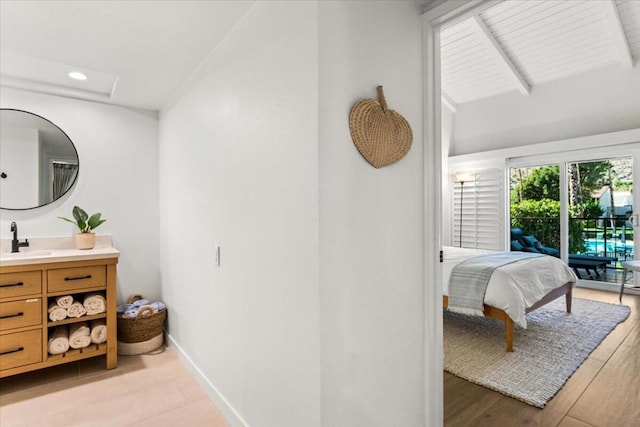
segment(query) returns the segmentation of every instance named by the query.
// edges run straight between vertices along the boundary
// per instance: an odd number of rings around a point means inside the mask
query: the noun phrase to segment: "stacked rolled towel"
[[[86,315],[92,315],[102,313],[106,311],[106,303],[105,299],[101,294],[97,293],[92,293],[86,295],[83,302],[83,305],[86,310]]]
[[[69,295],[64,295],[66,296],[62,296],[56,297],[56,304],[60,307],[66,309],[67,309],[71,306],[74,301],[73,296]]]
[[[64,308],[60,306],[57,303],[53,302],[49,305],[48,312],[48,316],[51,321],[59,321],[63,320],[68,317],[67,316],[67,309]]]
[[[159,301],[151,303],[150,304],[148,300],[144,299],[143,300],[139,300],[131,304],[123,304],[118,306],[117,309],[118,314],[124,318],[131,319],[137,318],[140,312],[140,317],[146,317],[166,309],[166,305]],[[140,301],[144,302],[144,304],[139,304]]]
[[[48,342],[48,352],[53,355],[58,354],[64,353],[68,350],[70,346],[68,330],[67,326],[63,325],[55,328]]]
[[[91,331],[90,332],[91,342],[95,344],[100,344],[106,342],[107,338],[107,331],[105,319],[99,319],[91,322],[90,327]]]
[[[87,322],[80,322],[69,325],[69,344],[71,348],[76,349],[87,347],[91,344],[91,340],[90,329]]]
[[[86,314],[86,310],[84,306],[80,302],[76,301],[74,301],[67,309],[67,316],[71,318],[77,318],[82,316]]]

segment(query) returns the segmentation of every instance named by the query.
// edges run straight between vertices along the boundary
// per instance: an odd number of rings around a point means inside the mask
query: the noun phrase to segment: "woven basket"
[[[117,346],[117,353],[120,355],[137,355],[141,354],[148,353],[158,348],[163,345],[164,340],[164,336],[162,333],[154,337],[149,340],[141,342],[133,343],[125,343],[118,341]]]
[[[413,134],[409,124],[400,114],[388,108],[384,95],[382,86],[377,87],[378,100],[368,99],[360,101],[354,105],[350,113],[349,122],[350,131],[354,144],[363,157],[375,168],[380,168],[396,162],[403,158],[409,151],[412,145]]]
[[[126,343],[137,343],[147,341],[163,333],[168,310],[164,309],[146,317],[142,317],[142,315],[153,311],[152,306],[142,306],[139,310],[137,317],[133,319],[125,318],[119,313],[117,320],[117,338],[119,342]],[[140,295],[133,295],[126,301],[130,304],[144,298]]]

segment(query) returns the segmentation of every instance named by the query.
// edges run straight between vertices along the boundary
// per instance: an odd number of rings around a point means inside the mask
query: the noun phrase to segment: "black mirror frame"
[[[77,160],[78,158],[77,172],[72,183],[62,195],[56,199],[50,201],[46,203],[41,204],[37,206],[24,208],[7,208],[0,206],[0,210],[15,211],[23,211],[35,209],[43,207],[48,205],[64,197],[75,185],[78,180],[80,172],[80,166],[79,155],[76,146],[66,132],[57,125],[49,120],[37,114],[27,111],[19,109],[9,108],[0,108],[0,110],[5,111],[12,111],[24,113],[37,117],[49,123],[60,131],[67,139],[71,144],[75,153]]]

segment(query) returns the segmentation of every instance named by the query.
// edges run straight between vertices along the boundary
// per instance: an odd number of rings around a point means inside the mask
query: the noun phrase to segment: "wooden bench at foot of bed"
[[[566,299],[566,309],[567,313],[571,313],[572,291],[573,283],[569,282],[553,290],[547,294],[541,299],[530,307],[525,309],[525,313],[531,312],[564,295]],[[505,311],[486,304],[484,304],[484,316],[505,322],[506,352],[513,352],[513,320],[509,317]],[[448,308],[448,296],[443,295],[443,304],[444,308]]]

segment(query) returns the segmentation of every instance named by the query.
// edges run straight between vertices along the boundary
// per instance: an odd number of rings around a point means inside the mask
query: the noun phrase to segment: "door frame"
[[[422,14],[423,62],[423,75],[424,173],[424,181],[425,193],[423,209],[424,234],[423,238],[424,258],[423,270],[424,298],[424,426],[443,426],[444,415],[443,384],[443,335],[441,269],[439,263],[439,258],[442,247],[441,217],[442,213],[442,170],[443,156],[441,142],[441,87],[440,64],[440,30],[443,26],[452,25],[500,2],[499,0],[471,0],[467,1],[448,1]]]

